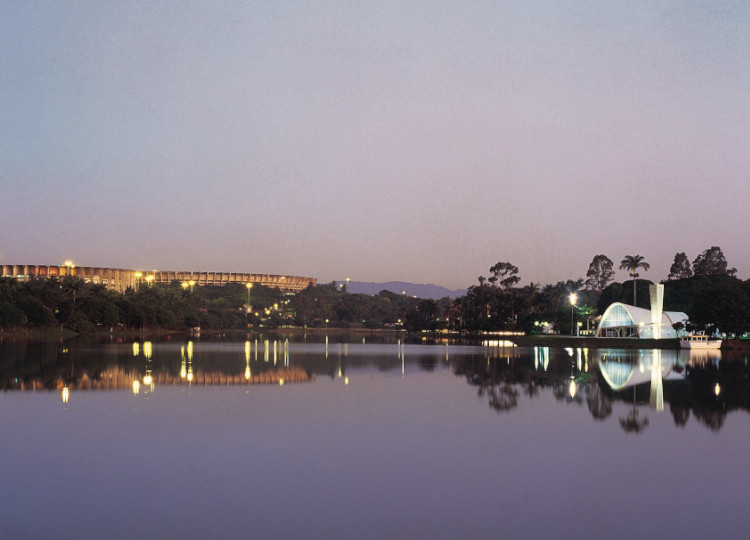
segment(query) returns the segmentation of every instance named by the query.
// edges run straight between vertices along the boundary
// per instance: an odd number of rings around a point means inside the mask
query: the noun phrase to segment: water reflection
[[[425,373],[447,369],[464,379],[493,412],[511,413],[523,402],[549,393],[560,405],[581,406],[598,422],[606,422],[613,415],[617,402],[625,406],[615,417],[625,432],[640,434],[652,423],[652,415],[670,412],[677,427],[685,426],[691,417],[715,431],[721,428],[729,411],[749,409],[750,389],[747,354],[704,351],[625,349],[552,349],[545,347],[521,348],[498,341],[472,345],[414,342],[403,339],[380,343],[359,339],[354,343],[327,340],[296,341],[261,336],[240,341],[140,341],[108,344],[0,342],[0,387],[6,390],[57,390],[64,405],[75,391],[127,389],[137,396],[147,396],[162,386],[282,385],[315,381],[321,375],[349,384],[353,372],[372,369],[409,376],[413,369]]]
[[[488,405],[494,410],[507,412],[518,406],[519,391],[531,398],[538,397],[540,390],[550,389],[557,401],[570,404],[586,404],[590,414],[597,421],[606,421],[613,414],[613,404],[620,401],[628,405],[627,413],[617,418],[624,432],[641,434],[651,422],[645,411],[650,410],[657,414],[663,413],[667,402],[676,426],[685,426],[692,413],[698,421],[713,430],[720,429],[729,410],[741,409],[747,412],[750,393],[748,358],[741,353],[723,360],[720,351],[645,350],[631,349],[552,349],[535,346],[529,353],[504,362],[494,362],[476,358],[458,358],[453,361],[455,374],[466,378],[468,384],[477,388],[478,396],[487,398]],[[727,396],[724,390],[726,384],[732,384],[733,396]]]

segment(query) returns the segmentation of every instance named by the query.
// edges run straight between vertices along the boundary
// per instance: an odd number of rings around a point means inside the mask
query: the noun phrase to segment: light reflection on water
[[[35,389],[0,393],[0,407],[6,420],[0,448],[5,461],[0,518],[11,537],[145,536],[150,537],[484,537],[570,537],[695,536],[704,533],[731,537],[746,525],[744,503],[748,483],[736,472],[744,469],[749,420],[747,357],[662,350],[525,349],[498,344],[476,345],[315,341],[307,342],[255,338],[236,342],[148,342],[96,345],[0,344],[0,380],[4,388]],[[720,516],[707,527],[704,515]],[[623,524],[622,514],[639,516]],[[700,504],[701,513],[684,512]]]

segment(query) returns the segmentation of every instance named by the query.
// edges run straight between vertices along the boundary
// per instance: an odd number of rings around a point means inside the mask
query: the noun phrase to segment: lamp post
[[[249,307],[250,305],[250,295],[251,289],[253,285],[252,283],[248,283],[246,284],[247,292],[247,303]]]
[[[573,311],[578,299],[577,295],[575,292],[571,292],[569,296],[569,300],[571,307],[571,329],[570,331],[572,337],[573,333],[573,328],[574,326],[573,321],[574,315]]]
[[[136,279],[136,292],[138,292],[139,288],[140,281],[143,274],[139,271],[135,271],[134,275]]]

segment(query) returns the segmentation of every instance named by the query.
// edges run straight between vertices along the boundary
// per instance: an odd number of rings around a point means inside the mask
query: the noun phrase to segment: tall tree
[[[586,287],[591,290],[601,292],[614,277],[613,262],[606,256],[601,254],[595,256],[590,264],[586,277]]]
[[[417,312],[422,316],[424,322],[429,322],[433,319],[439,315],[440,311],[436,301],[432,299],[421,299],[418,303],[416,307]]]
[[[620,263],[619,268],[626,270],[633,279],[633,305],[637,307],[636,296],[636,283],[639,276],[638,269],[641,268],[645,271],[648,271],[650,267],[649,263],[645,262],[644,257],[637,254],[635,255],[626,255]]]
[[[520,277],[517,275],[519,271],[518,267],[515,266],[508,262],[498,262],[489,269],[492,275],[488,280],[492,284],[499,283],[504,289],[508,289],[520,281]]]
[[[726,259],[720,247],[718,246],[713,246],[699,255],[693,262],[693,270],[695,275],[728,275],[733,276],[737,273],[735,268],[728,269]]]
[[[676,280],[690,278],[693,274],[689,260],[684,252],[680,252],[675,255],[673,264],[671,265],[668,280]]]

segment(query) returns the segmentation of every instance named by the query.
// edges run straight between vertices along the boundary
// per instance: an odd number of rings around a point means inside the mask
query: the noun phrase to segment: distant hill
[[[430,284],[416,284],[398,281],[394,281],[382,283],[350,281],[348,285],[348,292],[355,294],[379,294],[383,289],[398,294],[404,293],[409,296],[415,296],[419,298],[433,299],[437,300],[446,297],[455,298],[466,294],[466,289],[450,290],[444,287]],[[337,287],[342,284],[346,284],[346,281],[336,281]]]

